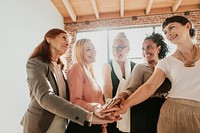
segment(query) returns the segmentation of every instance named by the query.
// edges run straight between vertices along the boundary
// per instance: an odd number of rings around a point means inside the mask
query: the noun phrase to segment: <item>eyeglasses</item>
[[[130,47],[127,45],[125,46],[114,46],[112,47],[114,51],[121,51],[127,47]]]

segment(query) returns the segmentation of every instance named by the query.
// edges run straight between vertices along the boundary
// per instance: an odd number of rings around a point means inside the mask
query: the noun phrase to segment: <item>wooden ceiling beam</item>
[[[181,12],[190,11],[195,11],[199,10],[200,11],[198,7],[198,5],[190,5],[188,6],[182,6],[178,8],[177,12]]]
[[[154,0],[149,0],[149,1],[146,8],[146,14],[148,15],[149,14],[152,7],[153,1]]]
[[[176,12],[180,5],[182,1],[183,0],[176,0],[175,4],[172,6],[172,12]]]
[[[70,0],[62,0],[62,1],[70,16],[73,22],[76,22],[76,19],[77,17],[69,1]]]
[[[123,17],[124,15],[124,0],[120,0],[120,17]]]
[[[99,12],[97,6],[96,0],[91,0],[92,6],[97,20],[98,18],[99,20]]]
[[[113,19],[119,19],[120,15],[119,12],[111,12],[109,13],[102,13],[100,14],[101,18],[98,20]],[[151,13],[148,15],[152,15],[165,14],[172,13],[172,12],[171,8],[158,8],[156,9],[151,9]],[[141,16],[145,16],[144,10],[133,10],[131,11],[127,11],[124,13],[124,17]],[[179,7],[177,11],[176,12],[194,11],[195,11],[199,10],[198,5],[191,5],[189,6],[183,6]],[[92,15],[78,16],[77,18],[77,22],[93,21],[97,21],[96,20],[95,16],[91,14]],[[72,19],[70,17],[66,17],[64,18],[64,22],[65,24],[69,23],[73,23]]]

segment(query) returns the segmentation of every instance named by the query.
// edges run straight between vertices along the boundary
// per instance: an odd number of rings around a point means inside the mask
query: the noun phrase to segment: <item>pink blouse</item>
[[[68,72],[67,79],[69,87],[70,95],[70,100],[71,102],[80,106],[89,111],[92,111],[93,113],[93,109],[94,105],[98,104],[98,103],[102,105],[104,104],[103,98],[103,94],[101,89],[100,87],[96,88],[92,87],[92,86],[85,73],[84,70],[79,63],[74,63],[70,68]]]

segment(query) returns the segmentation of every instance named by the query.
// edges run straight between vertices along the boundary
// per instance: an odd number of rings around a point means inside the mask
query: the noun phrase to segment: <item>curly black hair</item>
[[[155,43],[157,43],[155,44],[159,47],[160,46],[161,47],[160,51],[158,55],[159,59],[161,59],[165,58],[168,52],[169,52],[169,48],[165,41],[164,37],[160,34],[158,33],[152,33],[151,35],[146,37],[144,40],[151,40]]]

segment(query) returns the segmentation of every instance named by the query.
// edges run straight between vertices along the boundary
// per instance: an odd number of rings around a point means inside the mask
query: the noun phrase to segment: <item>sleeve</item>
[[[89,111],[93,111],[94,104],[95,105],[98,103],[93,103],[87,102],[83,99],[84,89],[84,81],[85,83],[84,74],[85,74],[83,69],[80,64],[76,63],[78,64],[73,64],[70,68],[68,72],[67,78],[68,80],[69,89],[70,93],[70,100],[71,102],[76,104],[80,106]]]
[[[142,68],[144,67],[140,64],[137,64],[133,69],[129,78],[128,83],[127,89],[125,91],[129,96],[136,90],[137,90],[138,87],[143,84],[143,73]]]
[[[32,58],[34,59],[29,59],[26,66],[27,74],[27,80],[30,90],[32,98],[33,97],[34,97],[41,107],[46,110],[52,113],[67,119],[69,119],[81,125],[83,125],[86,120],[87,122],[87,117],[88,111],[85,110],[78,106],[73,104],[66,100],[56,95],[55,94],[51,85],[47,77],[46,76],[47,68],[48,70],[47,64],[46,64],[38,59]]]
[[[156,64],[156,68],[158,68],[162,70],[167,76],[168,74],[167,69],[168,71],[167,67],[168,69],[167,64],[167,58],[165,58],[160,60],[159,59],[157,66]]]

